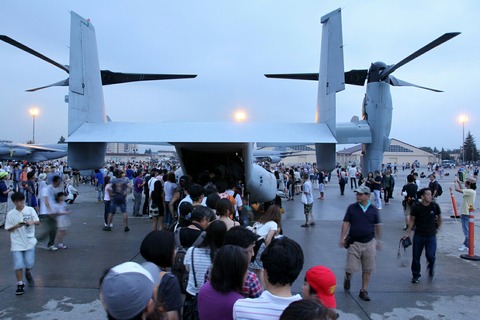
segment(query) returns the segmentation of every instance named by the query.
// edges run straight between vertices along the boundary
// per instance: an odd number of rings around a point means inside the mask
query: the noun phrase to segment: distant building
[[[107,154],[125,154],[138,153],[138,144],[118,143],[108,143],[107,146]]]
[[[414,146],[396,139],[391,138],[391,143],[388,149],[384,154],[384,158],[383,163],[386,164],[388,163],[402,165],[402,163],[412,163],[417,160],[423,168],[428,163],[441,163],[440,155],[430,153],[422,150]],[[354,163],[358,165],[362,163],[362,145],[360,144],[336,152],[336,162],[343,166],[350,163]],[[310,146],[312,151],[303,151],[301,156],[294,156],[286,158],[282,161],[287,165],[302,163],[312,163],[316,162],[314,146]]]

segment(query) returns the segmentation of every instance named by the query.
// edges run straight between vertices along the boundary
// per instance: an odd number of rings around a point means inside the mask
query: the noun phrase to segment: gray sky
[[[314,122],[317,88],[316,82],[266,79],[263,73],[318,72],[320,55],[321,28],[320,17],[341,6],[342,12],[345,70],[368,68],[371,62],[378,61],[394,64],[445,32],[460,31],[461,35],[397,70],[394,77],[420,85],[445,90],[442,94],[409,87],[392,87],[394,114],[391,137],[418,146],[458,148],[462,141],[462,127],[458,120],[459,114],[466,114],[469,120],[464,126],[479,142],[477,103],[480,97],[477,80],[480,69],[479,17],[480,1],[388,1],[384,0],[360,1],[307,0],[297,1],[250,0],[214,1],[206,0],[160,1],[31,1],[3,1],[0,13],[0,34],[5,34],[63,64],[69,64],[70,9],[89,19],[95,25],[101,68],[119,72],[169,73],[195,73],[199,76],[195,79],[131,83],[104,87],[105,101],[108,115],[115,121],[151,122],[172,121],[232,121],[235,110],[242,108],[248,112],[248,121],[289,122]],[[23,143],[32,138],[32,119],[27,110],[35,104],[41,110],[36,122],[36,143],[51,143],[67,133],[67,107],[63,97],[69,92],[65,86],[29,93],[23,90],[53,83],[66,78],[67,74],[43,61],[2,42],[0,46],[0,106],[4,114],[0,119],[0,139]],[[365,87],[348,86],[337,97],[337,121],[349,121],[353,115],[360,115]]]

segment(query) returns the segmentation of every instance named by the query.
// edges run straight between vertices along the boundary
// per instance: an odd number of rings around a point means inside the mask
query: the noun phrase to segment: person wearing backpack
[[[430,189],[432,194],[432,198],[435,199],[442,194],[442,189],[438,182],[437,180],[436,182],[436,177],[434,173],[433,173],[429,175],[429,178],[430,180],[428,188]]]
[[[124,178],[122,178],[123,173],[120,169],[115,172],[115,178],[110,181],[112,186],[110,192],[111,192],[110,197],[111,201],[110,206],[111,211],[108,218],[108,224],[104,227],[103,231],[111,231],[111,225],[113,220],[113,216],[117,213],[116,212],[118,206],[123,214],[124,227],[124,231],[127,232],[130,230],[128,226],[128,218],[126,206],[126,199],[129,188],[131,188]]]
[[[404,185],[402,189],[402,195],[404,196],[404,200],[402,201],[402,205],[404,210],[405,220],[405,225],[404,230],[407,230],[409,224],[410,218],[411,209],[413,205],[417,202],[417,194],[418,188],[415,182],[415,177],[411,174],[407,176],[407,184]]]

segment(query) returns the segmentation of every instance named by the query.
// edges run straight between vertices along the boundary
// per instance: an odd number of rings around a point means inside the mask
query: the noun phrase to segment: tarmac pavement
[[[355,201],[355,197],[348,185],[344,196],[340,195],[337,178],[333,176],[325,191],[325,200],[315,200],[313,210],[317,225],[309,228],[299,227],[304,222],[303,207],[298,196],[292,201],[283,201],[286,212],[282,218],[283,233],[301,244],[305,255],[304,269],[293,286],[293,291],[300,292],[306,270],[315,265],[321,264],[330,267],[337,277],[336,301],[340,319],[479,319],[477,307],[480,303],[480,262],[461,259],[457,249],[464,240],[459,221],[450,218],[452,208],[449,187],[453,185],[453,170],[447,170],[451,175],[439,181],[445,193],[437,200],[441,207],[444,222],[438,236],[436,275],[430,280],[425,271],[426,261],[422,258],[422,277],[419,284],[411,284],[411,247],[397,259],[398,242],[403,235],[404,218],[399,193],[408,171],[400,172],[396,179],[396,186],[391,204],[381,210],[383,225],[383,249],[377,253],[377,270],[372,276],[369,288],[370,302],[363,301],[357,296],[361,285],[361,273],[353,274],[350,292],[343,292],[343,281],[346,250],[339,247],[339,238],[342,221],[347,206]],[[35,287],[26,286],[24,296],[15,296],[16,283],[12,265],[8,232],[2,229],[0,235],[0,319],[106,319],[105,313],[98,298],[99,279],[104,270],[125,261],[143,262],[139,252],[139,246],[144,237],[151,229],[151,220],[147,218],[131,218],[133,199],[128,204],[130,232],[124,232],[121,214],[115,215],[113,231],[103,232],[103,203],[96,203],[96,193],[91,185],[81,185],[79,189],[80,195],[74,204],[70,206],[72,225],[64,241],[69,248],[53,252],[45,249],[45,243],[38,243],[36,253],[36,263],[32,272],[35,279]],[[456,198],[459,209],[463,200],[458,192]],[[478,236],[480,223],[477,219],[475,229]],[[421,179],[423,187],[428,185],[428,179]]]

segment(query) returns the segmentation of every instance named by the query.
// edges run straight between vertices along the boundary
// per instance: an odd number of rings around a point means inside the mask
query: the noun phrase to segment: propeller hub
[[[371,64],[368,74],[368,82],[378,82],[386,80],[381,78],[384,72],[387,68],[387,65],[383,62],[379,61]]]

